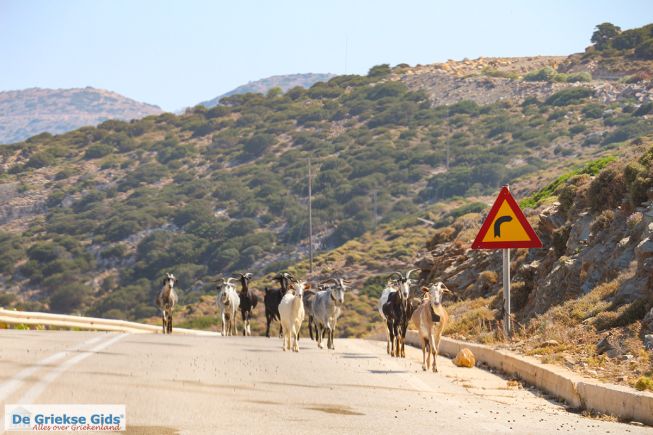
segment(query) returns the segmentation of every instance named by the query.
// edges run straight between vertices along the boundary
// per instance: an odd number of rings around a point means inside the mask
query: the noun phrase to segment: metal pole
[[[374,218],[373,225],[373,229],[376,230],[377,228],[377,223],[378,219],[377,214],[378,216],[377,209],[377,190],[373,191],[373,220]]]
[[[308,160],[308,204],[309,226],[309,272],[312,278],[313,270],[313,243],[312,220],[312,188],[311,165],[310,157]]]
[[[510,289],[510,249],[508,248],[503,250],[503,286],[504,308],[504,331],[507,338],[509,339],[512,337],[511,316]]]

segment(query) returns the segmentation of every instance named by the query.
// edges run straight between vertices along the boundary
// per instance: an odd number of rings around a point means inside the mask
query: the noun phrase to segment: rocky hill
[[[198,104],[210,108],[216,106],[223,98],[238,94],[251,93],[259,93],[264,94],[274,88],[279,88],[284,92],[294,87],[298,86],[304,88],[308,88],[319,82],[325,82],[334,77],[334,74],[322,73],[306,73],[300,74],[277,75],[254,81],[248,83],[240,86],[226,93],[212,99]]]
[[[296,86],[285,93],[231,95],[211,109],[199,106],[179,116],[167,113],[128,122],[112,120],[56,136],[40,135],[0,150],[1,194],[0,217],[0,305],[136,319],[147,318],[155,313],[152,302],[161,274],[171,270],[179,277],[181,301],[189,310],[213,291],[212,280],[236,270],[251,270],[260,278],[290,266],[304,274],[307,245],[307,158],[313,161],[313,211],[319,274],[337,270],[352,276],[359,293],[353,300],[358,314],[345,333],[353,335],[369,332],[369,306],[389,267],[409,267],[429,230],[417,218],[426,218],[446,227],[469,212],[481,212],[488,197],[506,182],[518,196],[528,196],[574,167],[608,156],[627,156],[634,140],[653,133],[653,107],[646,81],[638,76],[629,83],[612,80],[596,80],[585,71],[570,73],[560,70],[565,61],[555,58],[507,59],[449,62],[447,67],[375,66],[364,76],[339,76],[305,89]],[[507,91],[497,100],[477,102],[459,89],[471,80],[500,79],[508,86],[541,86],[547,93],[524,95]],[[623,85],[638,85],[643,92],[616,92],[604,100],[602,88]],[[451,86],[434,92],[427,76],[445,73]]]
[[[634,386],[638,381],[646,387],[653,372],[653,203],[653,140],[650,136],[630,142],[628,156],[603,158],[569,171],[521,202],[542,241],[545,249],[513,250],[511,308],[515,316],[516,340],[508,346],[525,354],[540,356],[543,361],[563,364],[583,374]],[[435,230],[416,264],[422,271],[423,281],[441,280],[464,301],[448,304],[453,321],[446,333],[459,338],[498,344],[505,340],[502,334],[503,300],[500,274],[501,252],[470,250],[471,242],[479,229],[485,207],[478,211],[466,214]]]
[[[110,91],[87,87],[71,89],[50,89],[34,88],[22,90],[0,92],[0,144],[15,143],[41,133],[59,134],[85,126],[93,126],[110,119],[129,120],[162,113],[159,107],[139,102]]]

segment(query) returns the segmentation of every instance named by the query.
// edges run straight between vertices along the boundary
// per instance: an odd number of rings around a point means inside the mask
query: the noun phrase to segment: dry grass
[[[653,352],[645,351],[641,338],[641,326],[638,320],[645,304],[641,300],[615,307],[614,296],[623,278],[619,278],[598,286],[587,294],[554,307],[524,324],[516,324],[514,340],[508,345],[511,349],[523,354],[538,357],[544,363],[563,365],[581,374],[609,382],[645,389],[653,389]],[[458,302],[447,307],[452,320],[444,334],[453,338],[461,338],[483,343],[505,343],[501,330],[500,312],[501,298],[499,294],[493,298],[479,298]],[[596,345],[607,333],[603,328],[609,328],[610,333],[622,348],[619,356],[612,358],[604,354],[598,355]]]

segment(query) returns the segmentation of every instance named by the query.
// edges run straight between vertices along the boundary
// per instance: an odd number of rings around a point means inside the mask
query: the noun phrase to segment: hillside
[[[304,272],[307,247],[307,158],[313,160],[313,212],[320,273],[341,272],[355,279],[357,314],[346,334],[359,335],[376,327],[369,324],[370,297],[390,267],[409,267],[428,236],[419,216],[447,225],[466,212],[478,211],[499,186],[509,182],[517,196],[527,196],[577,165],[609,155],[628,155],[633,140],[653,132],[651,92],[643,81],[596,80],[585,72],[571,74],[552,69],[551,58],[503,59],[451,62],[434,66],[381,65],[371,68],[367,76],[338,76],[304,90],[298,86],[285,93],[245,94],[230,96],[211,109],[199,106],[182,115],[164,114],[127,122],[112,120],[57,136],[43,135],[0,149],[2,180],[0,214],[0,305],[60,312],[77,312],[118,318],[141,319],[157,314],[152,304],[162,273],[172,270],[179,279],[182,304],[192,313],[204,306],[197,301],[210,299],[216,277],[238,270],[251,270],[260,278],[290,266]],[[465,82],[499,80],[511,89],[533,84],[545,90],[535,95],[506,92],[494,100],[476,102],[466,93],[459,93]],[[451,79],[450,88],[434,91],[430,81],[409,79],[432,74],[445,75]],[[478,65],[490,62],[520,67],[508,77]],[[603,93],[607,87],[635,86],[642,91]],[[257,289],[270,282],[258,280]]]
[[[308,88],[318,82],[325,82],[334,77],[334,74],[310,73],[299,74],[277,75],[254,81],[249,82],[221,95],[198,104],[207,108],[211,108],[219,104],[221,99],[234,95],[249,93],[257,93],[266,94],[270,89],[279,88],[285,92],[296,86],[303,88]]]
[[[653,165],[653,137],[648,137],[630,142],[628,156],[602,158],[568,172],[521,202],[528,210],[529,219],[543,241],[544,249],[514,250],[511,264],[512,282],[511,307],[515,316],[516,336],[510,347],[525,354],[539,356],[543,361],[565,365],[585,375],[634,386],[639,381],[644,389],[653,375],[653,299]],[[443,280],[463,301],[448,305],[453,321],[446,332],[451,336],[494,344],[505,342],[501,330],[503,299],[500,276],[501,254],[493,251],[471,251],[469,246],[479,228],[484,207],[477,212],[465,214],[448,225],[435,230],[416,264],[421,270],[424,281]]]
[[[139,102],[110,91],[87,87],[70,89],[51,89],[33,88],[22,90],[0,92],[0,144],[15,143],[41,133],[59,134],[85,126],[94,126],[109,119],[129,120],[162,113],[159,107]]]

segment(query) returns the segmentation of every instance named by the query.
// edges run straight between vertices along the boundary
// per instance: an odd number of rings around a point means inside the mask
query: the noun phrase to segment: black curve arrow
[[[494,226],[494,237],[501,237],[500,232],[500,228],[501,224],[512,221],[512,217],[510,216],[501,216],[495,221]]]

